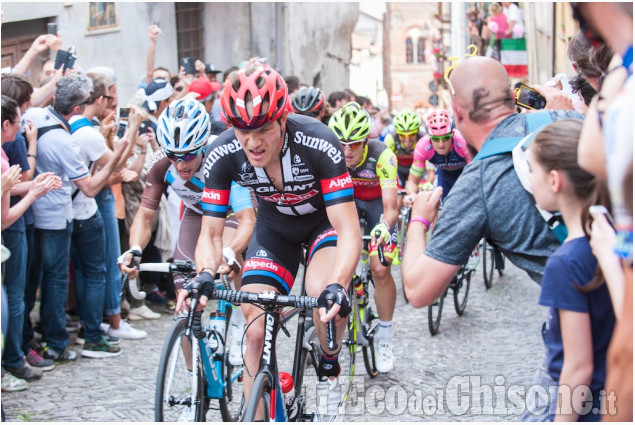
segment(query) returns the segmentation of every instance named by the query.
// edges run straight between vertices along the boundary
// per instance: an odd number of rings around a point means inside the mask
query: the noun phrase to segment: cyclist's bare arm
[[[239,256],[247,247],[252,234],[256,219],[256,215],[253,208],[247,208],[235,213],[237,219],[239,223],[232,239],[228,246],[232,249],[236,256]]]
[[[130,229],[129,244],[130,247],[138,246],[145,249],[151,238],[151,226],[157,211],[146,207],[140,206],[137,211]],[[133,265],[132,267],[127,266],[132,262],[132,254],[128,253],[124,253],[123,262],[119,264],[119,267],[122,272],[129,274],[129,278],[134,279],[137,274],[137,267]]]
[[[413,196],[417,194],[418,190],[418,186],[421,180],[421,176],[417,176],[410,171],[408,179],[406,183],[406,195],[404,198],[404,205],[408,207],[412,207],[412,202]]]
[[[419,221],[412,221],[409,226],[407,234],[407,240],[401,266],[402,279],[408,299],[413,307],[418,308],[432,304],[443,292],[449,284],[452,278],[459,270],[460,266],[443,263],[424,254],[426,243],[427,226]],[[415,198],[411,217],[423,217],[431,222],[436,218],[442,192],[440,187],[431,192],[420,192]]]
[[[389,232],[393,229],[397,222],[398,218],[398,207],[399,203],[398,196],[398,192],[396,187],[386,187],[381,189],[382,196],[383,212],[383,218],[388,224],[388,230]],[[384,244],[387,242],[380,238],[380,243]],[[374,238],[374,234],[370,236]]]
[[[329,283],[338,283],[343,287],[347,289],[359,259],[361,252],[361,241],[362,239],[359,224],[359,219],[355,205],[352,201],[328,206],[326,209],[328,218],[338,235],[336,249],[337,254],[335,264],[330,275]],[[325,323],[331,320],[339,311],[340,306],[336,304],[327,314],[324,309],[320,309],[321,322]]]
[[[197,273],[204,271],[214,276],[218,268],[222,263],[223,259],[222,252],[222,237],[224,228],[225,218],[212,217],[203,215],[201,222],[201,228],[195,251],[195,261]],[[181,311],[184,302],[188,296],[187,290],[181,288],[177,290],[177,303],[175,313]],[[202,309],[206,306],[207,296],[201,296],[199,307]]]

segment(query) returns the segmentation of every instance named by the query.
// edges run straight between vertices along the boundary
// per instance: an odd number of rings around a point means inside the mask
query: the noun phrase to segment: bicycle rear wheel
[[[187,319],[183,317],[176,320],[166,339],[162,350],[156,382],[155,401],[155,422],[176,422],[180,421],[193,422],[204,422],[208,405],[208,400],[206,396],[206,387],[199,343],[192,333],[186,337],[185,332],[187,325]],[[197,361],[193,364],[191,351],[195,349]]]
[[[494,247],[490,246],[484,239],[482,247],[482,254],[483,274],[484,282],[486,289],[490,289],[492,285],[493,281],[494,263]]]
[[[453,292],[454,306],[457,313],[460,317],[464,313],[467,303],[471,279],[472,275],[476,272],[472,269],[464,269],[459,272],[459,276],[457,277],[457,281],[453,288]]]
[[[225,312],[227,319],[224,338],[225,348],[222,373],[224,378],[225,386],[223,393],[223,397],[219,401],[219,405],[222,418],[224,422],[235,422],[240,420],[244,407],[244,392],[242,380],[243,366],[233,366],[229,361],[229,348],[232,342],[231,339],[232,335],[230,322],[232,311],[231,306],[227,305]]]
[[[255,422],[256,420],[268,422],[273,421],[270,417],[271,395],[272,384],[270,377],[267,373],[259,373],[256,377],[250,395],[248,403],[245,410],[244,422]],[[260,417],[258,417],[258,411],[260,406],[262,406],[261,412],[262,412]]]
[[[444,303],[444,299],[447,293],[447,289],[443,294],[428,307],[428,326],[431,336],[438,334],[441,320],[443,307]]]
[[[375,378],[379,373],[376,364],[376,358],[374,338],[378,329],[379,322],[379,318],[377,314],[375,314],[371,306],[367,305],[361,312],[360,317],[362,321],[362,330],[365,337],[368,341],[368,346],[363,346],[362,348],[365,367],[368,374],[371,378]]]

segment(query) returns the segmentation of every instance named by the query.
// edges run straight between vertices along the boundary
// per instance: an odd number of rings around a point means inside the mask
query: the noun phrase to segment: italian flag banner
[[[500,61],[507,71],[510,77],[519,78],[526,76],[528,74],[526,40],[525,38],[520,38],[516,39],[501,39]]]

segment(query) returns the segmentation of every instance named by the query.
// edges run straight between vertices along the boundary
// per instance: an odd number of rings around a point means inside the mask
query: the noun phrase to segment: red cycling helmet
[[[288,90],[284,79],[271,67],[250,63],[229,76],[225,83],[221,99],[221,110],[228,123],[237,129],[245,131],[258,129],[279,118],[284,113]],[[252,114],[248,114],[247,106],[250,102],[253,106]],[[266,109],[262,107],[266,104]]]
[[[428,132],[430,136],[444,136],[450,134],[452,131],[452,120],[450,114],[447,110],[442,109],[438,110],[434,110],[427,116],[426,121]]]

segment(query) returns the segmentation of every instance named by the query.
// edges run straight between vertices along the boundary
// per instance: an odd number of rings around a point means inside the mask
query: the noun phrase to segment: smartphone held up
[[[538,110],[540,109],[544,109],[546,105],[546,98],[539,93],[539,92],[524,84],[519,82],[515,84],[513,89],[514,95],[514,103],[518,106],[528,109]]]

